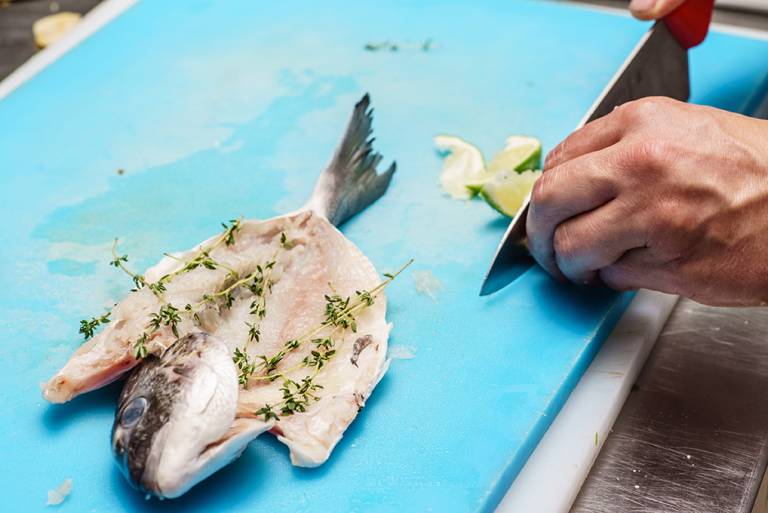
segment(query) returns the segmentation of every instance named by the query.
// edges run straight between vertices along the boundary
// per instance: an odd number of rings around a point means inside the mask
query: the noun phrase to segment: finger
[[[545,160],[544,169],[547,170],[588,153],[593,152],[609,147],[620,140],[625,131],[626,124],[621,121],[618,113],[612,112],[585,125],[575,131],[549,152]]]
[[[631,12],[636,18],[644,20],[655,20],[663,17],[670,13],[682,4],[686,0],[632,0],[629,7]]]
[[[553,242],[554,232],[558,225],[572,217],[593,210],[615,198],[618,193],[618,185],[610,172],[613,158],[609,149],[579,157],[569,161],[544,173],[534,185],[526,226],[530,251],[539,264],[552,275],[559,278],[563,277],[556,264]]]
[[[678,269],[676,261],[665,261],[657,256],[651,248],[640,248],[629,251],[613,264],[598,270],[598,277],[609,287],[619,290],[632,290],[643,288],[674,294],[680,294],[682,290]]]
[[[575,283],[582,284],[597,282],[597,270],[615,263],[628,251],[646,246],[646,231],[637,217],[632,215],[628,206],[619,199],[615,199],[596,209],[571,218],[562,223],[555,229],[553,241],[556,265],[566,278]]]

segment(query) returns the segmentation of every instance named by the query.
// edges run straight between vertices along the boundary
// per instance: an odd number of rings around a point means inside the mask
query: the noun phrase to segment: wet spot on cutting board
[[[297,81],[292,93],[277,98],[257,117],[236,127],[228,139],[213,147],[201,150],[177,161],[113,177],[109,189],[75,204],[58,208],[34,230],[34,237],[52,242],[95,245],[110,244],[116,237],[120,237],[120,252],[130,255],[132,268],[143,269],[154,263],[163,252],[186,249],[219,230],[219,222],[239,217],[266,218],[274,215],[275,197],[285,197],[289,192],[285,185],[289,175],[302,175],[292,180],[306,183],[307,193],[333,148],[304,148],[305,158],[313,160],[313,165],[294,166],[274,158],[281,147],[309,145],[294,129],[305,116],[334,107],[339,98],[358,87],[352,78],[314,75],[310,81]],[[48,263],[50,272],[72,276],[93,273],[93,263],[62,259]]]
[[[60,274],[68,276],[81,276],[93,274],[95,272],[96,262],[84,262],[68,259],[60,259],[49,261],[47,264],[48,271],[53,274]]]

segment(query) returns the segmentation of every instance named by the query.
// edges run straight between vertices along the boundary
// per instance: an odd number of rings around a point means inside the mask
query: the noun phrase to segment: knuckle
[[[617,110],[623,118],[630,122],[640,123],[655,117],[664,107],[664,99],[659,97],[647,97],[635,100],[626,103],[618,107]]]
[[[584,246],[580,238],[575,236],[572,229],[565,225],[561,225],[556,228],[554,234],[553,243],[556,255],[565,261],[571,261],[576,259],[582,254]]]
[[[673,155],[675,150],[671,142],[662,139],[643,137],[627,145],[624,157],[625,161],[629,163],[629,167],[636,173],[641,166],[643,173],[638,178],[646,179],[645,173],[660,173],[666,171]]]
[[[531,194],[531,198],[532,204],[537,206],[538,208],[550,206],[553,198],[553,173],[544,173],[535,181]]]
[[[561,157],[564,152],[565,141],[563,141],[556,146],[546,155],[543,168],[548,169],[554,167],[561,159]]]

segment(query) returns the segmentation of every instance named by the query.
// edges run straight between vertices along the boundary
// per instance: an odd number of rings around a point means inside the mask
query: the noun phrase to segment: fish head
[[[135,369],[126,382],[118,403],[112,430],[112,449],[118,465],[131,485],[146,493],[164,498],[178,497],[200,481],[237,457],[251,439],[235,438],[241,443],[232,445],[229,433],[235,422],[238,392],[237,372],[226,345],[206,333],[190,333],[176,342],[159,357],[149,356]]]

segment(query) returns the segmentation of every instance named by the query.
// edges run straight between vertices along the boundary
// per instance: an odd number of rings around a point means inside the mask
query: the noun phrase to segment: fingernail
[[[632,0],[630,3],[630,9],[634,12],[647,12],[652,10],[656,4],[656,0]]]

